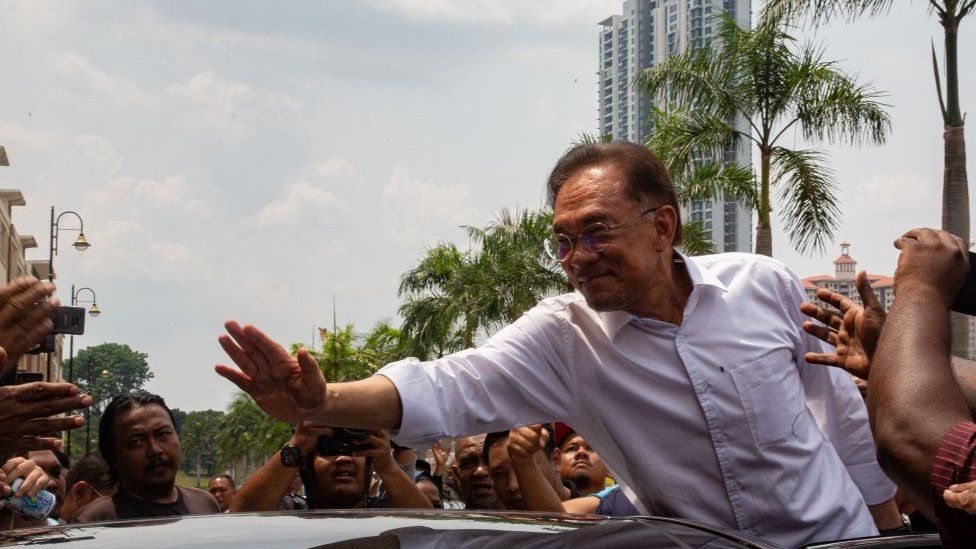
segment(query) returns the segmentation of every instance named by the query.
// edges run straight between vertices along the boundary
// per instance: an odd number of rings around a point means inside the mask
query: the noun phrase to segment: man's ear
[[[71,486],[68,492],[68,496],[83,504],[83,502],[88,502],[94,499],[94,492],[89,484],[86,481],[80,480]]]
[[[670,205],[662,205],[660,209],[654,212],[653,222],[657,233],[657,237],[655,241],[655,251],[661,252],[672,247],[677,226],[678,214],[676,210]]]
[[[456,486],[460,486],[460,481],[458,469],[456,463],[452,463],[449,470],[449,475],[452,480]]]
[[[555,448],[551,455],[551,460],[553,465],[556,469],[558,471],[560,467],[561,453],[561,449]]]

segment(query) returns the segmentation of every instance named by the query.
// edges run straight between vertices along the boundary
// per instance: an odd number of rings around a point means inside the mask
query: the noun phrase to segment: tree
[[[670,109],[653,111],[655,130],[647,146],[658,152],[673,172],[689,174],[711,163],[710,171],[723,170],[725,152],[739,146],[742,141],[753,143],[759,150],[760,168],[754,189],[757,214],[756,253],[772,255],[771,213],[772,209],[771,191],[777,190],[784,209],[782,217],[792,244],[801,251],[822,250],[831,237],[839,216],[833,176],[822,150],[785,147],[787,131],[798,130],[806,140],[884,143],[891,122],[878,98],[880,93],[837,68],[833,62],[823,60],[821,52],[809,44],[794,50],[795,41],[776,24],[763,25],[753,30],[740,28],[729,16],[721,17],[716,37],[708,47],[688,50],[640,73],[635,84],[646,93],[663,98]],[[698,189],[706,195],[708,179],[702,179]],[[741,196],[750,196],[746,189],[740,188]]]
[[[218,431],[213,440],[215,454],[217,461],[221,466],[239,461],[243,462],[245,472],[252,466],[263,464],[266,459],[280,448],[291,437],[291,426],[284,422],[279,421],[264,413],[246,393],[239,392],[220,421]],[[237,482],[243,482],[243,478],[237,478]]]
[[[81,391],[92,396],[93,404],[87,412],[88,416],[85,432],[90,434],[93,447],[97,447],[97,435],[100,418],[105,407],[115,396],[142,389],[147,382],[154,377],[148,364],[148,355],[134,350],[125,344],[105,343],[81,350],[74,359],[75,382]],[[85,444],[74,444],[72,448],[76,458],[85,451]]]
[[[958,35],[960,23],[976,6],[976,0],[927,0],[929,12],[936,15],[944,31],[945,79],[945,97],[933,43],[932,53],[935,82],[944,129],[944,163],[942,203],[942,228],[970,242],[970,214],[964,130],[965,117],[962,112],[959,96],[958,61]],[[770,0],[764,9],[763,17],[764,21],[775,21],[783,18],[808,17],[815,25],[839,16],[849,20],[865,15],[874,16],[887,13],[894,4],[893,0]],[[952,345],[954,354],[965,357],[968,353],[969,320],[954,313],[952,324]]]
[[[544,242],[551,234],[551,212],[539,211],[503,211],[485,228],[466,227],[472,242],[471,250],[461,251],[455,244],[440,244],[428,250],[417,266],[402,275],[399,293],[405,299],[399,311],[403,318],[402,333],[410,341],[420,357],[437,356],[474,346],[477,335],[489,335],[493,330],[515,320],[544,296],[568,290],[569,286],[557,263],[544,252]]]
[[[218,465],[215,443],[224,414],[223,412],[212,410],[188,412],[178,428],[181,446],[181,464],[184,471],[195,470],[195,486],[200,487],[201,468],[206,471],[208,477],[214,474]]]

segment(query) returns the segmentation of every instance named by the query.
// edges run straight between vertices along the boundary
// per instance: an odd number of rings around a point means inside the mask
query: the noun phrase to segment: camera
[[[369,445],[363,443],[363,439],[373,434],[373,430],[333,427],[333,437],[320,436],[317,441],[316,446],[316,452],[320,455],[324,456],[343,455],[350,455],[358,451],[369,447]]]
[[[50,317],[54,326],[50,333],[47,334],[39,346],[29,351],[28,354],[50,353],[55,351],[56,347],[56,341],[55,336],[60,334],[73,335],[83,335],[85,327],[85,308],[81,307],[61,306],[52,313]]]

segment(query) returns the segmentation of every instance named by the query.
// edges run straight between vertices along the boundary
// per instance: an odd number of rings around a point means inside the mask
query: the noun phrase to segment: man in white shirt
[[[891,501],[895,488],[879,469],[862,400],[846,373],[807,365],[802,356],[821,343],[802,332],[803,315],[797,309],[804,296],[795,277],[781,262],[742,253],[687,259],[672,248],[679,243],[681,229],[674,189],[663,165],[640,145],[617,142],[575,147],[559,161],[548,182],[554,209],[555,252],[577,293],[547,299],[479,347],[426,363],[410,359],[391,364],[369,379],[327,385],[314,360],[302,350],[295,359],[256,328],[229,321],[219,341],[241,370],[219,365],[216,370],[250,394],[265,411],[282,420],[308,419],[353,427],[390,429],[402,444],[420,446],[440,438],[555,420],[566,421],[597,448],[613,475],[634,490],[630,497],[642,512],[693,519],[742,531],[790,546],[816,541],[877,534],[868,505],[876,505],[882,529],[901,525]]]

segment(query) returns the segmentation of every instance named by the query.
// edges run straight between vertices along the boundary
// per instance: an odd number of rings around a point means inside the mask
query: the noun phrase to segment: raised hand
[[[895,296],[903,292],[936,297],[942,300],[947,309],[961,290],[969,270],[969,256],[967,242],[947,231],[919,228],[908,231],[893,244],[901,251],[895,275]]]
[[[76,385],[65,383],[55,383],[36,382],[28,384],[0,387],[0,456],[7,456],[34,450],[58,449],[62,441],[58,438],[42,436],[53,433],[76,428],[85,424],[82,416],[50,417],[55,415],[90,406],[93,402],[90,396],[81,394]],[[4,350],[0,347],[0,371],[6,358]]]
[[[509,434],[508,452],[512,460],[528,460],[533,458],[534,454],[542,451],[548,441],[548,433],[541,424],[536,424],[512,429]]]
[[[226,378],[250,395],[259,407],[274,418],[294,424],[303,420],[323,417],[326,403],[326,381],[317,363],[304,348],[298,351],[297,357],[291,356],[286,349],[252,325],[240,326],[237,322],[229,321],[224,325],[228,333],[219,337],[220,344],[239,369],[219,364],[215,369],[218,374]]]
[[[859,378],[868,380],[871,359],[877,346],[883,324],[886,316],[883,308],[871,288],[865,270],[857,274],[855,282],[865,309],[852,300],[838,293],[825,289],[817,289],[817,297],[837,308],[841,313],[839,314],[809,302],[801,304],[801,312],[823,322],[825,326],[808,321],[803,324],[804,331],[836,347],[834,353],[807,353],[804,359],[811,363],[840,367]]]
[[[32,277],[22,277],[0,288],[0,346],[5,349],[9,358],[8,365],[14,369],[18,360],[27,350],[36,346],[54,328],[50,317],[58,305],[58,301],[48,299],[55,292],[55,286],[49,282],[44,282]]]

